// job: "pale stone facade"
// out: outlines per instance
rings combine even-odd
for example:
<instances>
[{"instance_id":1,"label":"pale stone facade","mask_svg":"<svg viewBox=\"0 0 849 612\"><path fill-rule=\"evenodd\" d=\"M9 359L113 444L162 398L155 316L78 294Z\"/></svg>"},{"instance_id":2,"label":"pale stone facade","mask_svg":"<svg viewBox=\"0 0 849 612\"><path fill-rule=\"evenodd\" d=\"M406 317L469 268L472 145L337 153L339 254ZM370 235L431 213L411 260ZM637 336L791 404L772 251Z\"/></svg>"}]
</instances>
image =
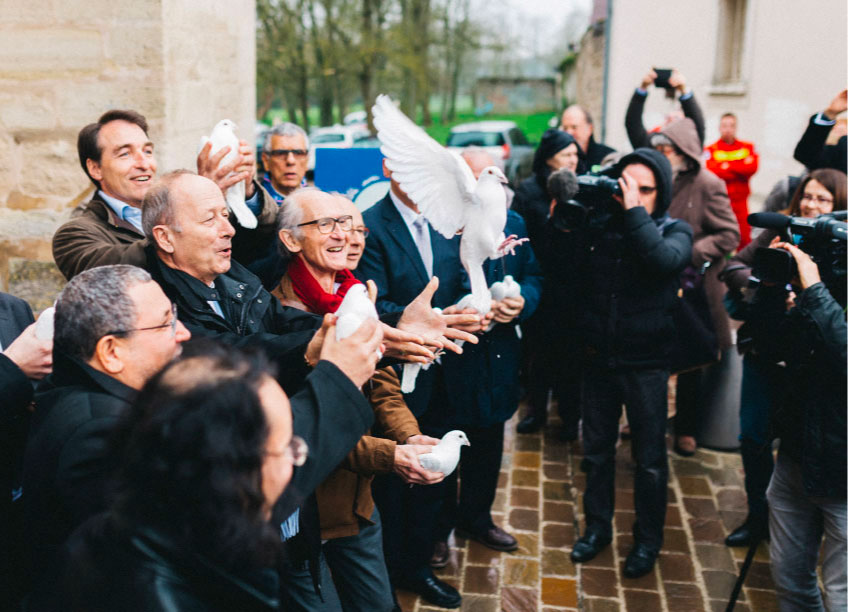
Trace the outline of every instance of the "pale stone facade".
<instances>
[{"instance_id":1,"label":"pale stone facade","mask_svg":"<svg viewBox=\"0 0 849 612\"><path fill-rule=\"evenodd\" d=\"M65 219L72 207L89 196L92 186L80 167L76 150L76 137L80 129L111 108L134 108L147 117L160 171L193 166L200 136L209 133L218 120L229 117L239 125L240 136L253 143L255 98L255 8L253 0L41 0L30 3L13 0L0 0L0 290L6 289L16 257L51 262L49 242L55 227Z\"/></svg>"},{"instance_id":2,"label":"pale stone facade","mask_svg":"<svg viewBox=\"0 0 849 612\"><path fill-rule=\"evenodd\" d=\"M607 143L621 150L631 150L624 127L624 116L631 94L650 67L677 67L685 75L705 114L707 144L718 139L718 125L721 114L729 110L738 116L738 138L753 142L760 155L760 168L751 181L750 207L757 208L776 181L788 175L801 173L804 167L793 159L793 151L812 114L825 108L838 91L846 88L847 62L847 3L843 0L826 0L810 6L789 0L716 0L701 2L682 2L678 0L631 0L614 3L610 28L606 125ZM740 79L735 83L717 83L717 67L729 50L719 46L724 27L723 10L742 4L743 24L740 41ZM647 127L658 125L674 103L666 99L661 92L653 90L646 104L644 122Z\"/></svg>"}]
</instances>

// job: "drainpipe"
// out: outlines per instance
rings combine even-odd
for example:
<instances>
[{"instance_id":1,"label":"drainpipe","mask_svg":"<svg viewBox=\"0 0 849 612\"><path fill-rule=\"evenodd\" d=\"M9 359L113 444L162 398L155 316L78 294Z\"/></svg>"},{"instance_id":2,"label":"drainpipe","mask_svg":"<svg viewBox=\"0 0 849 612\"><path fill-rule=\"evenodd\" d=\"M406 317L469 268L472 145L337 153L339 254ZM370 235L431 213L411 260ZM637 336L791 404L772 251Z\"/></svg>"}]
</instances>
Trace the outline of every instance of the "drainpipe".
<instances>
[{"instance_id":1,"label":"drainpipe","mask_svg":"<svg viewBox=\"0 0 849 612\"><path fill-rule=\"evenodd\" d=\"M604 50L602 108L601 115L602 129L601 142L606 142L606 128L607 124L606 119L607 111L609 68L610 45L612 10L613 0L607 0L607 14L605 22L605 37Z\"/></svg>"}]
</instances>

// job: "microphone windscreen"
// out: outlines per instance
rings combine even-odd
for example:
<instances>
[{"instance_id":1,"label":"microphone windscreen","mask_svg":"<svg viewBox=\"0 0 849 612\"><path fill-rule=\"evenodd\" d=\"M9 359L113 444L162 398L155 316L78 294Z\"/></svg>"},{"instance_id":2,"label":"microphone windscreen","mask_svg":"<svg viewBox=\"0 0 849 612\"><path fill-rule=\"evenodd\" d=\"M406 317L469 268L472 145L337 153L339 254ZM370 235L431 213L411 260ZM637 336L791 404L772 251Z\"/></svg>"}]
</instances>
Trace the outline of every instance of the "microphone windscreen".
<instances>
[{"instance_id":1,"label":"microphone windscreen","mask_svg":"<svg viewBox=\"0 0 849 612\"><path fill-rule=\"evenodd\" d=\"M567 201L573 198L579 191L579 185L575 173L567 169L563 168L553 172L550 176L547 183L548 192L558 203Z\"/></svg>"},{"instance_id":2,"label":"microphone windscreen","mask_svg":"<svg viewBox=\"0 0 849 612\"><path fill-rule=\"evenodd\" d=\"M763 228L782 229L788 226L791 220L791 218L783 214L770 212L751 213L747 218L748 223L752 226Z\"/></svg>"}]
</instances>

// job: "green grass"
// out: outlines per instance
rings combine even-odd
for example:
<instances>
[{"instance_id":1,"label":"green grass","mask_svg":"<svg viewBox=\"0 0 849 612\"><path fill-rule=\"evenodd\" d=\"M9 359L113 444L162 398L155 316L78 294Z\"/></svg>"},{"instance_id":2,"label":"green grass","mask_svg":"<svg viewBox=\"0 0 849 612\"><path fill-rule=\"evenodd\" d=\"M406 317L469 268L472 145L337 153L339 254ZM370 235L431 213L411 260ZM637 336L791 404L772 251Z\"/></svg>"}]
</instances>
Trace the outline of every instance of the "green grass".
<instances>
[{"instance_id":1,"label":"green grass","mask_svg":"<svg viewBox=\"0 0 849 612\"><path fill-rule=\"evenodd\" d=\"M425 131L439 143L445 144L452 127L459 124L487 120L507 120L515 122L524 133L531 144L539 144L541 136L548 127L547 123L555 113L551 112L537 113L527 115L519 114L488 114L482 117L476 115L472 112L459 113L455 121L442 125L431 125Z\"/></svg>"},{"instance_id":2,"label":"green grass","mask_svg":"<svg viewBox=\"0 0 849 612\"><path fill-rule=\"evenodd\" d=\"M458 113L456 121L444 124L435 124L426 128L426 132L439 143L445 144L452 127L459 124L485 120L505 120L514 121L525 134L531 144L538 144L543 133L548 127L547 123L555 113L555 111L530 114L490 114L483 116L477 116L471 111ZM288 121L288 114L282 108L275 108L268 111L264 120L268 124L272 123L274 118L278 117L284 121ZM310 107L310 124L314 126L319 124L319 112L317 107ZM433 111L434 118L438 118L438 113ZM353 106L351 110L358 110Z\"/></svg>"}]
</instances>

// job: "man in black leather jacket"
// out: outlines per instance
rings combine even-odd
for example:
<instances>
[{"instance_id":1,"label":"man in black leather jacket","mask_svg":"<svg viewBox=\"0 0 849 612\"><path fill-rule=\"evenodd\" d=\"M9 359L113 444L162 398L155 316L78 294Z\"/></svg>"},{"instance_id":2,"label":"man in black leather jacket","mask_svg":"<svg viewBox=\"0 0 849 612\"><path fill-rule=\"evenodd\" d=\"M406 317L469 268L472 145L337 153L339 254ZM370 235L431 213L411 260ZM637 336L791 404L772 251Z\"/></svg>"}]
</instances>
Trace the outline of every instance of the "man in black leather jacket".
<instances>
[{"instance_id":1,"label":"man in black leather jacket","mask_svg":"<svg viewBox=\"0 0 849 612\"><path fill-rule=\"evenodd\" d=\"M801 289L780 330L787 348L785 385L776 394L778 405L772 417L781 445L767 495L769 505L771 569L782 609L823 610L816 569L821 545L823 549L822 577L826 608L830 610L845 609L847 602L846 577L847 557L846 553L847 413L847 328L844 307L838 301L846 299L846 286L829 290L821 280L817 266L806 253L789 243L772 245L790 251L796 262L800 277L793 284Z\"/></svg>"}]
</instances>

